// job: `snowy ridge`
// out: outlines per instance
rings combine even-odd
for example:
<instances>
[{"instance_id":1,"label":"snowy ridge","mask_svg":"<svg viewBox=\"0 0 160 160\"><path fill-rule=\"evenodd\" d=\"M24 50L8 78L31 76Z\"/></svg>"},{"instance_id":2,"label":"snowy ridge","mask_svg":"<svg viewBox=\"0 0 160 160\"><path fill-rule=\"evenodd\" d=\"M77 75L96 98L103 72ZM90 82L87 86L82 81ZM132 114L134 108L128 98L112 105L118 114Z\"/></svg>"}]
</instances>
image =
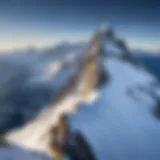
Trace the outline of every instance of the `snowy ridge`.
<instances>
[{"instance_id":1,"label":"snowy ridge","mask_svg":"<svg viewBox=\"0 0 160 160\"><path fill-rule=\"evenodd\" d=\"M109 46L107 42L107 44L101 51L107 55L115 52L114 56L108 56L102 58L100 63L103 63L107 76L109 73L109 82L105 84L101 91L101 95L98 100L94 104L86 106L86 105L78 110L76 115L69 115L70 124L73 130L78 130L84 134L94 150L98 160L103 160L107 159L112 160L153 160L157 160L160 158L160 154L159 150L160 146L160 124L158 120L154 115L154 111L157 106L157 101L160 97L159 93L160 87L159 85L154 85L158 83L155 78L139 65L137 66L131 63L129 59L121 59L125 52L125 50L119 50L114 47L118 45L114 41ZM103 40L104 45L108 39ZM110 48L112 46L112 52L111 52Z\"/></svg>"},{"instance_id":2,"label":"snowy ridge","mask_svg":"<svg viewBox=\"0 0 160 160\"><path fill-rule=\"evenodd\" d=\"M49 63L49 70L47 73L47 81L51 87L56 88L56 91L63 90L63 88L73 75L76 76L77 80L76 87L69 87L65 92L65 98L58 100L58 103L51 103L45 107L39 115L24 127L7 134L7 140L25 148L43 152L50 155L50 148L48 148L48 143L50 140L49 131L52 126L56 124L61 114L66 113L69 115L69 123L73 131L78 130L85 136L92 147L98 160L103 160L107 159L112 160L144 160L158 160L160 157L159 149L160 145L160 123L154 116L153 112L157 104L157 100L160 96L160 88L155 78L140 66L136 66L130 62L129 50L126 46L124 42L116 38L115 34L111 29L103 27L103 29L99 30L94 36L85 54L79 54L81 59L75 57L67 45L70 54L66 60L62 60L60 61L56 59L56 63ZM103 68L103 72L109 80L102 84L101 88L95 89L95 83L99 77L97 71ZM91 87L90 96L85 99L81 91L87 86ZM102 68L95 67L95 60ZM84 62L78 71L80 62ZM5 155L0 150L0 157ZM88 68L88 64L91 60L91 64ZM41 124L45 124L43 128ZM89 82L86 86L86 81Z\"/></svg>"},{"instance_id":3,"label":"snowy ridge","mask_svg":"<svg viewBox=\"0 0 160 160\"><path fill-rule=\"evenodd\" d=\"M104 26L102 31L101 29L101 38L102 36L101 43L101 51L102 51L104 55L112 57L113 55L113 57L126 58L126 56L129 60L130 56L130 52L129 49L126 44L124 40L117 38L115 32L110 28L106 28Z\"/></svg>"}]
</instances>

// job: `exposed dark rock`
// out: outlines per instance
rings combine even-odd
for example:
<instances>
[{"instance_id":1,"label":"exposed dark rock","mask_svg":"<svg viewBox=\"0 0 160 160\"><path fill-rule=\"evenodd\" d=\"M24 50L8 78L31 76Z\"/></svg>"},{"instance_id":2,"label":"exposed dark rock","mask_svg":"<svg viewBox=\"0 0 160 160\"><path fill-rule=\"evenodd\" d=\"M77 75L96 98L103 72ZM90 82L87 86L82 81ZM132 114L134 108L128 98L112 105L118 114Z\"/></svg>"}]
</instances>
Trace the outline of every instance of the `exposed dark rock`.
<instances>
[{"instance_id":1,"label":"exposed dark rock","mask_svg":"<svg viewBox=\"0 0 160 160\"><path fill-rule=\"evenodd\" d=\"M76 131L72 133L71 132L68 138L68 140L65 146L65 154L68 155L71 160L96 160L96 158L93 151L91 146L90 145L82 134L81 132L77 131Z\"/></svg>"}]
</instances>

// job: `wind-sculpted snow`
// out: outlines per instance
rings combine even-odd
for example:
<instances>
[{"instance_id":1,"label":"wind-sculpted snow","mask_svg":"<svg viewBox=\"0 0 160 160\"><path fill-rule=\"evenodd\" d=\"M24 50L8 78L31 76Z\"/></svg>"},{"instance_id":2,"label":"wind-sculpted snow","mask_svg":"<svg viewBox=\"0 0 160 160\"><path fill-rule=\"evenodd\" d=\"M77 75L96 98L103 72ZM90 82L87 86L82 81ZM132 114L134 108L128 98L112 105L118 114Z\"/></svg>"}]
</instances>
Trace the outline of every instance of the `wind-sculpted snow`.
<instances>
[{"instance_id":1,"label":"wind-sculpted snow","mask_svg":"<svg viewBox=\"0 0 160 160\"><path fill-rule=\"evenodd\" d=\"M80 107L76 114L70 115L69 120L70 120L70 124L73 130L79 130L86 136L89 143L90 143L94 150L98 160L105 160L103 159L116 160L159 160L160 158L160 154L159 150L160 146L160 125L159 121L155 118L152 111L156 104L156 100L149 92L150 88L154 93L154 88L150 85L156 80L149 74L142 69L136 67L125 61L121 61L117 59L107 59L104 63L107 72L109 72L110 78L109 83L104 86L101 90L101 95L97 101L92 105L85 105ZM146 91L142 91L139 87L140 86L146 89ZM131 90L132 94L128 94L128 90Z\"/></svg>"}]
</instances>

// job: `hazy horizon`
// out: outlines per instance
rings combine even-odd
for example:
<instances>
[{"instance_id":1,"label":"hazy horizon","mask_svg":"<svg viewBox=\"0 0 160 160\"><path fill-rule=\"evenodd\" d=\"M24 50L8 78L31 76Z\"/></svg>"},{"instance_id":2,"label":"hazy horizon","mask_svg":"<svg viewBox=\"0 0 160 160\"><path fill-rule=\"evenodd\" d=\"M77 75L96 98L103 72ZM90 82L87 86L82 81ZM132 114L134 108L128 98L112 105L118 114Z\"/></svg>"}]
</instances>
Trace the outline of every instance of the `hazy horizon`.
<instances>
[{"instance_id":1,"label":"hazy horizon","mask_svg":"<svg viewBox=\"0 0 160 160\"><path fill-rule=\"evenodd\" d=\"M49 0L38 0L40 1L32 0L1 0L0 3L0 51L8 51L21 48L26 48L29 46L40 48L48 47L49 46L53 46L62 41L76 42L83 41L88 41L94 31L98 29L102 24L106 24L114 28L119 37L125 40L131 49L137 49L155 51L160 51L159 43L160 39L160 34L159 30L160 26L160 18L158 15L160 12L159 2L155 0L140 0L130 1L126 0L118 1L120 0L115 0L108 2L104 0L97 1L95 0L86 0L88 1L80 0L71 0L67 1L63 0L58 1L58 0L53 1Z\"/></svg>"}]
</instances>

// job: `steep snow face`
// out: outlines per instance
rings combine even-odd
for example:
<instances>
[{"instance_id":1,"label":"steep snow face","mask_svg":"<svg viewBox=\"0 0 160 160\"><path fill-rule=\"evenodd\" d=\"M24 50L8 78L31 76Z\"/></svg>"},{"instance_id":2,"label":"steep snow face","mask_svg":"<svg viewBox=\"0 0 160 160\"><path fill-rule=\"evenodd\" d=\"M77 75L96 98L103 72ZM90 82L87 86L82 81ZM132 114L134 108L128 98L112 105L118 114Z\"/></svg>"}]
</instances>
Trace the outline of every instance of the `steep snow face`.
<instances>
[{"instance_id":1,"label":"steep snow face","mask_svg":"<svg viewBox=\"0 0 160 160\"><path fill-rule=\"evenodd\" d=\"M158 96L157 93L157 86L155 86L153 85L157 82L155 78L144 70L144 69L139 66L135 66L126 61L122 61L114 59L111 59L105 63L106 69L107 67L111 76L111 84L115 83L113 85L120 88L117 88L118 91L123 89L124 93L130 98L131 98L135 101L143 103L147 106L152 106L153 108L156 104L156 100L154 96Z\"/></svg>"},{"instance_id":2,"label":"steep snow face","mask_svg":"<svg viewBox=\"0 0 160 160\"><path fill-rule=\"evenodd\" d=\"M70 116L69 118L70 124L73 130L80 130L84 134L94 150L98 160L102 160L106 159L113 160L143 160L141 159L150 160L160 160L160 154L159 150L160 146L160 124L158 120L154 117L153 110L156 104L156 100L153 95L153 93L158 96L156 93L157 88L158 87L154 88L155 79L143 69L136 67L127 62L116 59L111 58L104 62L106 70L110 75L110 82L104 86L101 91L101 95L94 105L87 105L80 107L76 114Z\"/></svg>"}]
</instances>

